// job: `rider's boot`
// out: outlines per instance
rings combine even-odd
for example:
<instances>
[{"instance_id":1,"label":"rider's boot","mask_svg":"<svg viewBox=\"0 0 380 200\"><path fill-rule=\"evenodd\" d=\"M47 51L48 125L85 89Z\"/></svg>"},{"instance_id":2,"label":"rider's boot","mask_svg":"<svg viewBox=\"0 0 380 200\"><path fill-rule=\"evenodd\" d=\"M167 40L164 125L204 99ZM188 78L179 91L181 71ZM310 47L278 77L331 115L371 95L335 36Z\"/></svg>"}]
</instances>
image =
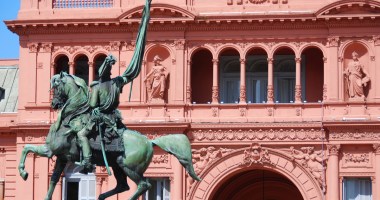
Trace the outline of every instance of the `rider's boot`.
<instances>
[{"instance_id":1,"label":"rider's boot","mask_svg":"<svg viewBox=\"0 0 380 200\"><path fill-rule=\"evenodd\" d=\"M86 174L93 171L94 170L94 166L92 165L91 160L92 155L90 147L89 142L86 135L87 135L87 131L85 130L81 130L78 134L78 138L80 143L82 147L83 161L79 164L84 167L83 168L80 172L81 173Z\"/></svg>"}]
</instances>

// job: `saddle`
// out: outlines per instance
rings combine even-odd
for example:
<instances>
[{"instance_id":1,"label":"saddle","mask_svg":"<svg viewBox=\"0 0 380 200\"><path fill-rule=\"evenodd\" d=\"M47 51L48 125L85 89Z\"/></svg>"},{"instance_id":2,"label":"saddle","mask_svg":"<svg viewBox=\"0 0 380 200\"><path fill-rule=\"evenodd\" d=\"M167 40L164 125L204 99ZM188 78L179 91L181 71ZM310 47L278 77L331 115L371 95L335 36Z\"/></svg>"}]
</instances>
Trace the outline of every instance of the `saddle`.
<instances>
[{"instance_id":1,"label":"saddle","mask_svg":"<svg viewBox=\"0 0 380 200\"><path fill-rule=\"evenodd\" d=\"M114 137L110 140L106 142L104 142L104 138L101 138L98 132L99 131L92 131L88 136L90 146L92 150L96 150L101 151L101 141L103 140L106 153L107 152L124 152L124 146L122 138L119 133L117 137ZM124 130L123 128L122 130L118 130L118 132L123 132Z\"/></svg>"}]
</instances>

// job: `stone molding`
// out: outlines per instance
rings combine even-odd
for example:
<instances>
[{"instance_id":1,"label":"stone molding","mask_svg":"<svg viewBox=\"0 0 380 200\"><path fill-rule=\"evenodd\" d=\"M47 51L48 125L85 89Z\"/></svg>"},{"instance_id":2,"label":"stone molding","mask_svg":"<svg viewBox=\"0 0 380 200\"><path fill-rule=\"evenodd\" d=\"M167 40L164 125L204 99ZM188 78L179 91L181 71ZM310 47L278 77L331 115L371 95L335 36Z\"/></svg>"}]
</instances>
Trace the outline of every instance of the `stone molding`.
<instances>
[{"instance_id":1,"label":"stone molding","mask_svg":"<svg viewBox=\"0 0 380 200\"><path fill-rule=\"evenodd\" d=\"M344 128L338 129L340 128L329 128L330 132L329 136L329 140L342 141L358 141L356 140L365 141L373 141L380 140L380 132L378 128L376 127L361 127L360 129L356 128L348 129Z\"/></svg>"},{"instance_id":2,"label":"stone molding","mask_svg":"<svg viewBox=\"0 0 380 200\"><path fill-rule=\"evenodd\" d=\"M254 128L250 129L198 129L192 130L188 133L195 142L209 142L232 141L314 141L319 142L325 138L325 133L320 130L312 128L296 129L288 128L290 129L272 128Z\"/></svg>"}]
</instances>

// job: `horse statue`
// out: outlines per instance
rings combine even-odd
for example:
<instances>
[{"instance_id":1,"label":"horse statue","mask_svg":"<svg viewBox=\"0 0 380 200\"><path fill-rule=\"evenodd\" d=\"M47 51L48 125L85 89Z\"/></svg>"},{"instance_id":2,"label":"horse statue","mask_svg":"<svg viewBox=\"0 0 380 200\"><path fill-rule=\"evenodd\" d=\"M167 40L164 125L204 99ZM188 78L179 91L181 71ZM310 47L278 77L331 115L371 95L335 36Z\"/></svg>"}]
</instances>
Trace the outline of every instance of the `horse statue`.
<instances>
[{"instance_id":1,"label":"horse statue","mask_svg":"<svg viewBox=\"0 0 380 200\"><path fill-rule=\"evenodd\" d=\"M152 160L154 146L158 146L165 151L175 156L193 179L200 181L193 168L190 142L185 134L171 134L150 140L139 132L127 129L122 123L117 108L119 95L124 85L132 81L140 74L145 47L147 26L148 26L151 0L146 0L136 41L136 47L129 66L123 74L113 79L107 78L111 76L110 69L116 61L112 56L107 57L100 68L106 80L102 79L96 83L106 102L102 107L91 107L91 100L87 85L83 79L63 72L52 77L51 84L53 91L52 108L59 111L56 122L51 125L45 144L40 146L26 145L23 150L18 168L20 176L25 180L29 177L25 169L25 162L27 154L31 152L39 156L50 158L55 155L57 158L45 200L51 200L54 189L67 163L81 163L80 149L86 146L86 150L91 151L91 161L98 166L111 166L117 182L116 188L99 195L98 199L103 200L113 195L129 190L126 177L128 177L138 185L137 190L129 199L136 200L152 186L143 175ZM94 118L96 122L95 129L83 134L78 134L88 130L88 125ZM98 112L105 108L104 114L100 113L100 118L93 114ZM107 128L102 129L100 124L106 124ZM117 118L117 120L109 120L108 116ZM111 110L115 115L106 115ZM92 90L91 95L97 94ZM109 92L110 96L103 96ZM112 127L108 126L111 122ZM113 137L104 137L109 135Z\"/></svg>"},{"instance_id":2,"label":"horse statue","mask_svg":"<svg viewBox=\"0 0 380 200\"><path fill-rule=\"evenodd\" d=\"M56 122L51 125L45 144L40 146L30 145L25 145L18 168L21 177L25 180L28 178L28 174L25 170L25 162L27 154L31 152L39 156L51 158L54 154L57 158L47 194L44 200L50 200L52 196L54 189L65 167L69 162L73 163L80 160L80 153L75 132L84 127L91 114L87 106L88 90L84 80L72 75L65 73L61 73L53 76L51 83L54 89L52 104L52 109L60 109ZM112 190L101 194L98 199L103 200L115 194L129 190L126 177L128 177L138 185L137 191L132 196L129 200L137 200L139 196L143 194L150 189L151 185L143 175L152 160L154 146L158 146L165 151L175 156L193 179L200 181L193 168L190 142L185 134L172 134L160 137L150 140L139 132L125 128L122 128L120 132L119 143L122 147L117 151L114 150L106 151L107 160L112 169L117 182L116 187ZM93 162L98 166L105 166L100 148L92 148L93 154ZM101 138L95 140L91 140L91 147L96 146L94 143ZM90 137L94 137L98 133L94 132Z\"/></svg>"}]
</instances>

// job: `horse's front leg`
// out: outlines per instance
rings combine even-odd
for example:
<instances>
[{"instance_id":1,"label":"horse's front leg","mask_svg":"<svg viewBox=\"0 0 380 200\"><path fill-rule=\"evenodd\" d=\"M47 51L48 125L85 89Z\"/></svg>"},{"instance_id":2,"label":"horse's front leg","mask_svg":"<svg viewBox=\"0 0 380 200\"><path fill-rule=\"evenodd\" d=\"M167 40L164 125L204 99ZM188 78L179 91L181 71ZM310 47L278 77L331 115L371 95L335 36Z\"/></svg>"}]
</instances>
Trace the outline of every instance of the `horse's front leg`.
<instances>
[{"instance_id":1,"label":"horse's front leg","mask_svg":"<svg viewBox=\"0 0 380 200\"><path fill-rule=\"evenodd\" d=\"M62 160L61 158L57 158L56 165L55 163L54 171L51 177L48 191L46 195L45 200L51 200L53 192L54 192L55 187L59 180L67 162Z\"/></svg>"},{"instance_id":2,"label":"horse's front leg","mask_svg":"<svg viewBox=\"0 0 380 200\"><path fill-rule=\"evenodd\" d=\"M31 152L38 155L42 157L46 157L50 158L52 155L52 153L50 149L45 145L38 146L32 145L27 144L22 151L20 162L18 168L20 176L25 180L27 180L28 176L28 172L25 171L25 162L27 154Z\"/></svg>"}]
</instances>

